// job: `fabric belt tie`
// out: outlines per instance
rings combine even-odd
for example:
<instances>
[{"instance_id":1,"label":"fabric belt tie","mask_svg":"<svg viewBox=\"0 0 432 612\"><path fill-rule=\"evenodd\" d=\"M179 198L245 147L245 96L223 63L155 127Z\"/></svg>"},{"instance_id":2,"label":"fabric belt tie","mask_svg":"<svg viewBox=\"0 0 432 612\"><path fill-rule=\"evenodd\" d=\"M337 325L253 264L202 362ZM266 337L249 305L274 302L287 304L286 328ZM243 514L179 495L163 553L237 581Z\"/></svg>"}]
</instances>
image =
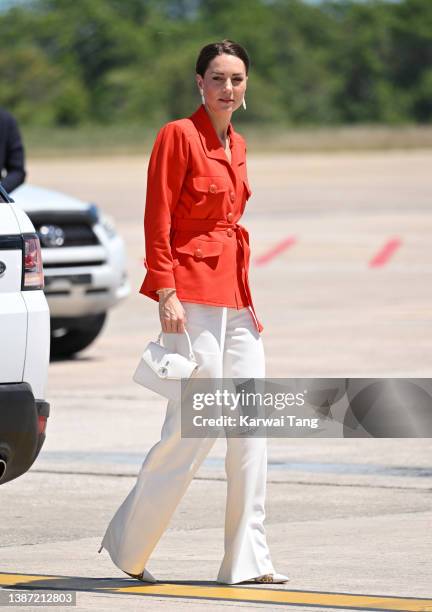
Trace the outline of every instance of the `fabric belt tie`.
<instances>
[{"instance_id":1,"label":"fabric belt tie","mask_svg":"<svg viewBox=\"0 0 432 612\"><path fill-rule=\"evenodd\" d=\"M249 255L250 251L249 244L249 234L245 227L237 223L231 223L225 220L209 219L187 219L173 216L171 224L172 229L182 231L200 232L223 231L230 229L235 230L237 237L237 241L240 245L242 249L245 275L245 290L256 327L260 331L264 328L258 319L254 308L249 285L248 274Z\"/></svg>"}]
</instances>

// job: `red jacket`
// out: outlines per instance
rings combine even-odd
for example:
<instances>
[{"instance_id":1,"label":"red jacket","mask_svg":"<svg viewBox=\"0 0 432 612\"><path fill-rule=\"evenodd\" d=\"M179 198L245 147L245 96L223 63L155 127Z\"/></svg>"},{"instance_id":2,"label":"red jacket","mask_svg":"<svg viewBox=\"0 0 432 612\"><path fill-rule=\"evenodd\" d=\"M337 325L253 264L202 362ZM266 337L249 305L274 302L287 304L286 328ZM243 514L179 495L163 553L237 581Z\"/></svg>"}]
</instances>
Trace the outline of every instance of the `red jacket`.
<instances>
[{"instance_id":1,"label":"red jacket","mask_svg":"<svg viewBox=\"0 0 432 612\"><path fill-rule=\"evenodd\" d=\"M157 289L175 287L179 299L183 301L238 308L250 306L257 329L261 332L264 327L258 320L253 306L248 279L250 253L248 231L238 223L251 192L247 178L245 141L229 124L228 132L231 149L231 164L227 157L205 108L202 104L191 117L167 123L158 133L149 162L144 226L146 251L145 265L147 272L139 292L158 301Z\"/></svg>"}]
</instances>

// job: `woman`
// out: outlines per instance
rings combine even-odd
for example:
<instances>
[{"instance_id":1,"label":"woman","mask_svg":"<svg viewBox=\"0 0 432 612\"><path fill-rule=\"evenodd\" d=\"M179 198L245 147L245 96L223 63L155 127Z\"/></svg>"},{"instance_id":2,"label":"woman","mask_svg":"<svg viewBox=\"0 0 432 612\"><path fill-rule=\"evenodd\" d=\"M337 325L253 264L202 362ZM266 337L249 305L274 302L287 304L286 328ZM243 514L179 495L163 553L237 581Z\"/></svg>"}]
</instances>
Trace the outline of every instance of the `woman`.
<instances>
[{"instance_id":1,"label":"woman","mask_svg":"<svg viewBox=\"0 0 432 612\"><path fill-rule=\"evenodd\" d=\"M255 314L248 282L249 246L248 233L237 223L251 194L247 179L245 157L246 149L244 139L235 132L230 122L232 113L244 104L250 58L239 44L227 40L205 46L200 52L196 66L196 80L203 103L191 117L167 123L158 133L149 163L145 216L146 276L139 292L159 302L159 312L165 347L188 356L188 346L184 329L188 331L199 367L199 376L206 378L263 378L265 374L264 352L260 333L263 328ZM156 582L145 565L196 471L214 444L215 438L181 438L180 402L169 401L160 440L148 452L135 485L112 519L103 539L101 549L106 548L115 564L126 573L145 582ZM270 557L263 525L267 462L266 438L227 438L226 472L228 482L225 524L225 552L216 581L228 584L243 582L286 582L288 578L275 572Z\"/></svg>"}]
</instances>

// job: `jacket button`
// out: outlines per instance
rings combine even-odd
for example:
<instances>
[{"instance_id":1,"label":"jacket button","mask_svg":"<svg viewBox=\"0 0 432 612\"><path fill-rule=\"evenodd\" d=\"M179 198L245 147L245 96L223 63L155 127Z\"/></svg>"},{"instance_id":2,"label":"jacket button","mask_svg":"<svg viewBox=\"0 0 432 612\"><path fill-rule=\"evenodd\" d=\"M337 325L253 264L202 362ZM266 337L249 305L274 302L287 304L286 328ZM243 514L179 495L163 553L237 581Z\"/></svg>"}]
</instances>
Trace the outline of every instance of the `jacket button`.
<instances>
[{"instance_id":1,"label":"jacket button","mask_svg":"<svg viewBox=\"0 0 432 612\"><path fill-rule=\"evenodd\" d=\"M194 255L197 259L201 259L203 256L202 250L199 248L198 247L195 251Z\"/></svg>"},{"instance_id":2,"label":"jacket button","mask_svg":"<svg viewBox=\"0 0 432 612\"><path fill-rule=\"evenodd\" d=\"M233 233L233 230L229 229L227 231L227 235L228 237L232 237Z\"/></svg>"},{"instance_id":3,"label":"jacket button","mask_svg":"<svg viewBox=\"0 0 432 612\"><path fill-rule=\"evenodd\" d=\"M231 191L229 195L230 195L230 199L233 203L235 199L235 193Z\"/></svg>"},{"instance_id":4,"label":"jacket button","mask_svg":"<svg viewBox=\"0 0 432 612\"><path fill-rule=\"evenodd\" d=\"M217 189L217 186L214 184L210 184L209 187L209 192L212 193L216 193Z\"/></svg>"},{"instance_id":5,"label":"jacket button","mask_svg":"<svg viewBox=\"0 0 432 612\"><path fill-rule=\"evenodd\" d=\"M233 216L234 216L232 212L229 212L227 215L227 220L228 222L232 222L233 218Z\"/></svg>"}]
</instances>

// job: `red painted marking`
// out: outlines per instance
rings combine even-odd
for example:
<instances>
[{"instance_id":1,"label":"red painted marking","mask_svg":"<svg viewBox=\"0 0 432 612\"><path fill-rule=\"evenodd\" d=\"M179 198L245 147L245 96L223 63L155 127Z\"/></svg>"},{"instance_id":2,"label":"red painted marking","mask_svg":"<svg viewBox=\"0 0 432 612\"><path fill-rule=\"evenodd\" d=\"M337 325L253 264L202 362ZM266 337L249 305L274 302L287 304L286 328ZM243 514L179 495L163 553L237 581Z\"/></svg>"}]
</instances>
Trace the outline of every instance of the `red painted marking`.
<instances>
[{"instance_id":1,"label":"red painted marking","mask_svg":"<svg viewBox=\"0 0 432 612\"><path fill-rule=\"evenodd\" d=\"M259 256L254 259L254 263L258 266L267 264L272 259L284 251L288 248L294 245L297 241L295 237L289 235L289 237L276 244L276 245L264 254Z\"/></svg>"},{"instance_id":2,"label":"red painted marking","mask_svg":"<svg viewBox=\"0 0 432 612\"><path fill-rule=\"evenodd\" d=\"M377 253L369 262L369 267L377 267L385 265L392 256L396 250L400 247L402 243L401 239L397 238L393 238L387 241L387 242Z\"/></svg>"}]
</instances>

